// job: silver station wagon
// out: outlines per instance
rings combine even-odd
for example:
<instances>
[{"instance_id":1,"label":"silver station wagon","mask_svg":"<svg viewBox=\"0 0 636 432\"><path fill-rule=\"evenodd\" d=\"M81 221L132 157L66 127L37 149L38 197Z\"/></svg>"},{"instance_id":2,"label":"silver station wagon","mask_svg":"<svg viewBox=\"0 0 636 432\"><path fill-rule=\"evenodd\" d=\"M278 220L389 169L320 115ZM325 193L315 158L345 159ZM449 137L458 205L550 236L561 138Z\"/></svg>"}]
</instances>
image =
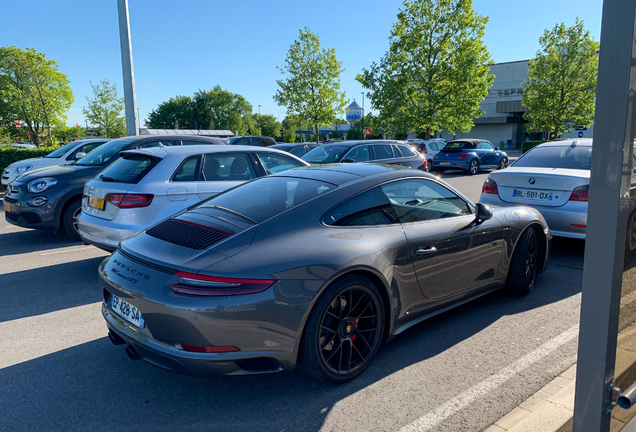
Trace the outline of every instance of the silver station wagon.
<instances>
[{"instance_id":1,"label":"silver station wagon","mask_svg":"<svg viewBox=\"0 0 636 432\"><path fill-rule=\"evenodd\" d=\"M78 217L78 230L83 241L108 251L115 251L119 242L186 208L250 180L289 169L309 165L302 160L288 153L278 150L249 146L182 146L131 150L122 152L121 158L101 172L85 186L81 213Z\"/></svg>"}]
</instances>

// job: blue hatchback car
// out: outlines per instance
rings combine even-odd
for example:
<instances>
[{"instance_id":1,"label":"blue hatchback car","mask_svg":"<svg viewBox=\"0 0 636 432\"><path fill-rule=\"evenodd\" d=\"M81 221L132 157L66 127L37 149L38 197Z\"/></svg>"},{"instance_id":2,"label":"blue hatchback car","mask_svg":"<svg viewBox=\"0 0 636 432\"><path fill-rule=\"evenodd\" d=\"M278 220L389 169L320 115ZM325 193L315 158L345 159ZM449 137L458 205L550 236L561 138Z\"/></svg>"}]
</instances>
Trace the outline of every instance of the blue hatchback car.
<instances>
[{"instance_id":1,"label":"blue hatchback car","mask_svg":"<svg viewBox=\"0 0 636 432\"><path fill-rule=\"evenodd\" d=\"M471 175L477 174L478 171L484 169L503 169L508 167L508 158L506 153L497 149L489 141L480 139L461 139L448 142L444 148L433 158L433 170L440 172L451 169L455 170L460 169Z\"/></svg>"}]
</instances>

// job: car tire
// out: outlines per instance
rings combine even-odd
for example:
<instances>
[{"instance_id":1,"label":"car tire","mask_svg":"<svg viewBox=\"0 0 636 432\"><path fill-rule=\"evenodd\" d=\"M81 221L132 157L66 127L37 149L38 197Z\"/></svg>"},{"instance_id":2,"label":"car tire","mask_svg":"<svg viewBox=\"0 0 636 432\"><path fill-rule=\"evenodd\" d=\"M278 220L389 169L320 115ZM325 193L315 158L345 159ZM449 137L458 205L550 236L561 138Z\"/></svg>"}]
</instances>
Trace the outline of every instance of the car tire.
<instances>
[{"instance_id":1,"label":"car tire","mask_svg":"<svg viewBox=\"0 0 636 432\"><path fill-rule=\"evenodd\" d=\"M432 172L433 170L433 161L432 159L428 159L427 162L427 167L428 165L427 172Z\"/></svg>"},{"instance_id":2,"label":"car tire","mask_svg":"<svg viewBox=\"0 0 636 432\"><path fill-rule=\"evenodd\" d=\"M64 233L69 237L74 240L81 240L79 233L77 229L77 217L81 211L81 198L76 198L69 201L66 205L62 213L62 219L61 223Z\"/></svg>"},{"instance_id":3,"label":"car tire","mask_svg":"<svg viewBox=\"0 0 636 432\"><path fill-rule=\"evenodd\" d=\"M497 168L498 170L505 169L508 167L508 159L505 157L503 157L500 162Z\"/></svg>"},{"instance_id":4,"label":"car tire","mask_svg":"<svg viewBox=\"0 0 636 432\"><path fill-rule=\"evenodd\" d=\"M523 232L517 243L511 261L507 281L507 287L509 292L516 295L526 295L533 289L536 280L539 254L539 241L537 232L534 228L530 227Z\"/></svg>"},{"instance_id":5,"label":"car tire","mask_svg":"<svg viewBox=\"0 0 636 432\"><path fill-rule=\"evenodd\" d=\"M470 175L474 175L478 173L479 171L479 162L476 160L478 159L472 159L470 163L467 172Z\"/></svg>"},{"instance_id":6,"label":"car tire","mask_svg":"<svg viewBox=\"0 0 636 432\"><path fill-rule=\"evenodd\" d=\"M347 276L337 281L325 290L313 307L304 329L298 355L297 368L305 374L319 380L339 384L346 383L359 375L366 369L378 352L383 337L384 327L384 311L382 299L377 287L368 279L360 276Z\"/></svg>"}]
</instances>

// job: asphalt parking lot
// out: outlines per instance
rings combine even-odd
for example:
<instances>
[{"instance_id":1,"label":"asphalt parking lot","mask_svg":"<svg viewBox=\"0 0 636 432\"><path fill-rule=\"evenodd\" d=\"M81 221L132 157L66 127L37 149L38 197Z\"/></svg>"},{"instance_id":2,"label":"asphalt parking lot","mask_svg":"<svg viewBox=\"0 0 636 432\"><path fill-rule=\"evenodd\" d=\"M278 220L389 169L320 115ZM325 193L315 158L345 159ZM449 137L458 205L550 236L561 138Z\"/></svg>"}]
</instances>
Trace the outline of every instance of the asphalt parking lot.
<instances>
[{"instance_id":1,"label":"asphalt parking lot","mask_svg":"<svg viewBox=\"0 0 636 432\"><path fill-rule=\"evenodd\" d=\"M575 362L583 259L583 241L555 240L550 265L530 295L519 298L496 292L410 328L381 349L378 356L364 375L342 386L319 383L299 373L235 377L199 378L174 374L140 361L131 361L122 348L110 344L100 310L101 295L97 281L96 266L108 253L70 241L62 235L16 228L5 221L0 213L0 387L0 431L69 430L310 431L479 431L484 430ZM471 177L449 172L442 177L477 202L486 173Z\"/></svg>"}]
</instances>

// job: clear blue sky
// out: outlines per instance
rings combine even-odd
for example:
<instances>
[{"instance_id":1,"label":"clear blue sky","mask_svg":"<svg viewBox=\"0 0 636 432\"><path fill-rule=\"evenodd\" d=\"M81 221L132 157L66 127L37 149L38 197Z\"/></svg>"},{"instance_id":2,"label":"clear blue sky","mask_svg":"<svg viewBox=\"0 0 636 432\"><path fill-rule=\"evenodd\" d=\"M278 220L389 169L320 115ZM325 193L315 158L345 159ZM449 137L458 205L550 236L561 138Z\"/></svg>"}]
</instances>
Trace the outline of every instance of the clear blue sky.
<instances>
[{"instance_id":1,"label":"clear blue sky","mask_svg":"<svg viewBox=\"0 0 636 432\"><path fill-rule=\"evenodd\" d=\"M191 95L199 89L210 89L218 84L224 89L241 94L254 106L254 113L261 104L261 113L284 118L284 108L277 106L273 99L280 73L275 67L283 65L286 53L298 34L298 29L306 26L319 35L323 47L336 48L336 54L346 70L341 77L341 87L350 99L356 98L360 102L362 88L355 80L356 74L382 56L387 49L389 32L402 3L398 0L374 0L347 2L330 0L276 1L241 0L237 1L199 0L129 0L129 5L137 99L142 121L161 102L177 95ZM76 99L68 114L68 125L84 124L82 108L91 92L89 84L105 79L116 82L121 96L123 89L116 0L29 0L27 13L20 8L6 8L0 18L0 40L2 44L34 48L59 62L60 70L68 75ZM532 58L538 49L538 40L543 31L559 22L571 25L577 16L582 19L595 40L599 41L602 0L473 0L474 10L490 17L484 40L495 63ZM28 21L24 18L34 13L38 19Z\"/></svg>"}]
</instances>

